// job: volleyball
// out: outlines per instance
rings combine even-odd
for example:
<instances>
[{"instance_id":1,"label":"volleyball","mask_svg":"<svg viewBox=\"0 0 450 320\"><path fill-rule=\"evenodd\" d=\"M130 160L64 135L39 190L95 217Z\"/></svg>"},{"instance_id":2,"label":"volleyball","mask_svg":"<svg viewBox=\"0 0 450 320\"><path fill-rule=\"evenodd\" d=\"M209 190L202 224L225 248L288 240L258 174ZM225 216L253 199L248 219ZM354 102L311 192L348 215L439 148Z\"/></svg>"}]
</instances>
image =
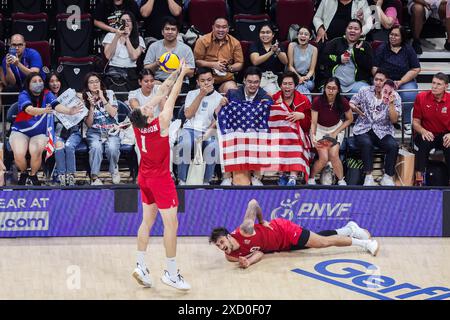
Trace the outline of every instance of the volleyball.
<instances>
[{"instance_id":1,"label":"volleyball","mask_svg":"<svg viewBox=\"0 0 450 320\"><path fill-rule=\"evenodd\" d=\"M165 72L170 73L178 69L179 65L180 65L180 61L177 55L173 53L169 52L167 52L160 56L159 62L160 68Z\"/></svg>"}]
</instances>

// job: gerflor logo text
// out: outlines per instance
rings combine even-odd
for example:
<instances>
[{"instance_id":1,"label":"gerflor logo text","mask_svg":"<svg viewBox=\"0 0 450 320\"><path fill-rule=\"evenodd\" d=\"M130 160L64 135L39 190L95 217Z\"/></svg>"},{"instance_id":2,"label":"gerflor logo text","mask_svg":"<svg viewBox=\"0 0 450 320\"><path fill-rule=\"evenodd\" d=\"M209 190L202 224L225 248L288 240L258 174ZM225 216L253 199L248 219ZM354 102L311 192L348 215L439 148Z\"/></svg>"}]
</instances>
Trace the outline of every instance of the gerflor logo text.
<instances>
[{"instance_id":1,"label":"gerflor logo text","mask_svg":"<svg viewBox=\"0 0 450 320\"><path fill-rule=\"evenodd\" d=\"M423 288L412 283L397 281L392 277L382 274L381 269L377 266L366 261L349 259L334 259L321 262L315 265L314 270L310 271L298 268L291 270L297 274L311 278L342 288L380 300L445 300L450 299L450 289L443 286L433 286Z\"/></svg>"},{"instance_id":2,"label":"gerflor logo text","mask_svg":"<svg viewBox=\"0 0 450 320\"><path fill-rule=\"evenodd\" d=\"M312 202L300 201L300 193L296 193L293 201L289 198L280 202L280 206L271 211L271 219L280 218L284 218L293 221L294 219L311 220L317 219L342 220L349 220L349 214L352 203L342 202Z\"/></svg>"}]
</instances>

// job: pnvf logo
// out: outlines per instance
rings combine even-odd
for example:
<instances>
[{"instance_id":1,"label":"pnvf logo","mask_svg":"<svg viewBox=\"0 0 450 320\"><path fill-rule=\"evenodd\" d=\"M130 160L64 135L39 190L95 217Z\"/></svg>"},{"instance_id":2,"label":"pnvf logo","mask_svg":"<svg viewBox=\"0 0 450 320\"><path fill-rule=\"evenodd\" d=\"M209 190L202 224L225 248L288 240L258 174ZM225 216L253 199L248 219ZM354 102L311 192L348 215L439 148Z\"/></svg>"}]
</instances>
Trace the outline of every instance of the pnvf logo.
<instances>
[{"instance_id":1,"label":"pnvf logo","mask_svg":"<svg viewBox=\"0 0 450 320\"><path fill-rule=\"evenodd\" d=\"M271 211L271 219L282 218L292 221L295 219L302 220L315 220L319 219L338 220L349 220L350 209L353 203L341 202L332 203L328 202L300 202L300 193L295 193L293 201L289 198L281 201L280 206ZM295 204L299 203L299 205Z\"/></svg>"},{"instance_id":2,"label":"pnvf logo","mask_svg":"<svg viewBox=\"0 0 450 320\"><path fill-rule=\"evenodd\" d=\"M435 286L423 288L408 282L397 282L394 278L387 276L381 274L381 269L377 266L365 261L349 259L334 259L321 262L315 265L313 272L302 269L293 269L292 271L301 275L311 278L380 300L414 300L418 299L427 300L445 300L450 299L450 289L442 286Z\"/></svg>"}]
</instances>

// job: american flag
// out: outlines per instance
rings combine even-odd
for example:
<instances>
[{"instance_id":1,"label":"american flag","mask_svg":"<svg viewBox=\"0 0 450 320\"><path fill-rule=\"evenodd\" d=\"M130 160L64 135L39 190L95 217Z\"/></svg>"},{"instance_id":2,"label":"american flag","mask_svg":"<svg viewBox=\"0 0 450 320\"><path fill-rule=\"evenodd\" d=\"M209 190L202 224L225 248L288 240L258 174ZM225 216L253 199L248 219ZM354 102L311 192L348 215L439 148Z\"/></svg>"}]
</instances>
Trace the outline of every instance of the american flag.
<instances>
[{"instance_id":1,"label":"american flag","mask_svg":"<svg viewBox=\"0 0 450 320\"><path fill-rule=\"evenodd\" d=\"M47 132L48 140L47 144L45 148L46 152L46 156L45 161L47 161L53 154L55 149L54 142L54 118L53 114L47 114Z\"/></svg>"},{"instance_id":2,"label":"american flag","mask_svg":"<svg viewBox=\"0 0 450 320\"><path fill-rule=\"evenodd\" d=\"M226 172L242 170L287 171L303 171L308 179L309 173L309 142L298 123L292 124L285 119L290 110L283 104L270 105L266 102L232 101L219 111L218 120L221 146L220 150Z\"/></svg>"}]
</instances>

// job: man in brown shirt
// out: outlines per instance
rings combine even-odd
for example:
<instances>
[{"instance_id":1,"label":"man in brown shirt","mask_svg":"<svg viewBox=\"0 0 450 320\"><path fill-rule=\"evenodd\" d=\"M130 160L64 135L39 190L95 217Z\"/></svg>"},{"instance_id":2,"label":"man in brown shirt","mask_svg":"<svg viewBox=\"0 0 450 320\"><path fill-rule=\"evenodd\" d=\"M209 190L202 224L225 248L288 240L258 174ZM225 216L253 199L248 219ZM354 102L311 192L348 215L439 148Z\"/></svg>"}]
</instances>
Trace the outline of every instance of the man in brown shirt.
<instances>
[{"instance_id":1,"label":"man in brown shirt","mask_svg":"<svg viewBox=\"0 0 450 320\"><path fill-rule=\"evenodd\" d=\"M195 60L198 67L207 67L213 69L214 73L214 82L219 85L218 90L221 93L225 93L230 89L237 89L233 73L240 71L243 67L244 61L242 49L239 40L228 34L229 30L229 24L227 19L220 17L215 20L212 28L212 32L200 37L195 44L194 53Z\"/></svg>"}]
</instances>

